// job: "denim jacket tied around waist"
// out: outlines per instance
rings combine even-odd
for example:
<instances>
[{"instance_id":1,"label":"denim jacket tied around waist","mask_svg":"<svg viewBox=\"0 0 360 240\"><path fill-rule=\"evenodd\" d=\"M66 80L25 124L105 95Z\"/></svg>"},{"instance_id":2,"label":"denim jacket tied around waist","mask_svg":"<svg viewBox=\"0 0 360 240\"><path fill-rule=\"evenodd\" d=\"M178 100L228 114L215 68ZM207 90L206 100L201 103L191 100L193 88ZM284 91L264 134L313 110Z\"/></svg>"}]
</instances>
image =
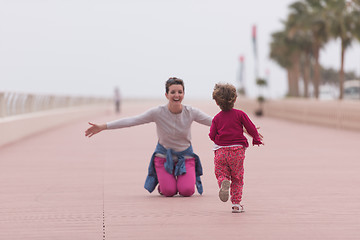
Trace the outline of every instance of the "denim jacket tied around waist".
<instances>
[{"instance_id":1,"label":"denim jacket tied around waist","mask_svg":"<svg viewBox=\"0 0 360 240\"><path fill-rule=\"evenodd\" d=\"M203 189L200 177L203 175L202 167L199 156L194 153L191 144L185 151L177 152L171 149L167 149L158 143L152 156L148 169L148 174L145 183L144 188L148 190L150 193L154 190L158 183L154 162L154 157L155 159L156 154L161 154L166 156L166 162L163 164L167 172L174 175L174 176L178 176L186 173L185 160L185 156L189 156L195 158L195 164L196 184L197 190L199 194L203 194ZM177 157L178 161L176 166L173 159L173 155Z\"/></svg>"}]
</instances>

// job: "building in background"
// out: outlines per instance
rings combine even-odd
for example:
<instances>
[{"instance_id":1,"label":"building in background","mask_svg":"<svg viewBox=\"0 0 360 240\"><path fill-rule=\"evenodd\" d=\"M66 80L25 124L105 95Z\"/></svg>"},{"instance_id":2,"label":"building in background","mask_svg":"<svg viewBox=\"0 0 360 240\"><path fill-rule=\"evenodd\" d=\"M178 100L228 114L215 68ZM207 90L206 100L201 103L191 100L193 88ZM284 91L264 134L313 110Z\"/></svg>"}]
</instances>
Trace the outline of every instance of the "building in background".
<instances>
[{"instance_id":1,"label":"building in background","mask_svg":"<svg viewBox=\"0 0 360 240\"><path fill-rule=\"evenodd\" d=\"M348 80L344 82L344 99L355 99L360 100L360 80Z\"/></svg>"}]
</instances>

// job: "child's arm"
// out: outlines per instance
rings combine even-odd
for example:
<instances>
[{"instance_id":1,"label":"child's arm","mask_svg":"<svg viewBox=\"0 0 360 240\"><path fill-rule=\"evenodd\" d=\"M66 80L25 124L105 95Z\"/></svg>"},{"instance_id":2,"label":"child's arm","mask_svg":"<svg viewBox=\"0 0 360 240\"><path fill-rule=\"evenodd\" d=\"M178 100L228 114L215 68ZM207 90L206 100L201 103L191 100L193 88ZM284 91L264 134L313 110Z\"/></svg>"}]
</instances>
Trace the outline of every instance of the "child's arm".
<instances>
[{"instance_id":1,"label":"child's arm","mask_svg":"<svg viewBox=\"0 0 360 240\"><path fill-rule=\"evenodd\" d=\"M209 136L212 141L216 140L215 139L216 134L217 132L216 127L216 123L214 122L214 118L213 120L210 128L210 131Z\"/></svg>"},{"instance_id":2,"label":"child's arm","mask_svg":"<svg viewBox=\"0 0 360 240\"><path fill-rule=\"evenodd\" d=\"M243 125L245 128L247 132L253 139L253 145L263 145L262 140L262 134L260 137L260 135L257 130L257 129L253 123L247 115L247 114L243 112L242 115L242 121Z\"/></svg>"},{"instance_id":3,"label":"child's arm","mask_svg":"<svg viewBox=\"0 0 360 240\"><path fill-rule=\"evenodd\" d=\"M247 131L245 127L243 127L243 132L249 136L250 138L251 136ZM263 136L259 131L258 133L261 140L262 141L263 140ZM260 127L256 127L256 129L260 129Z\"/></svg>"}]
</instances>

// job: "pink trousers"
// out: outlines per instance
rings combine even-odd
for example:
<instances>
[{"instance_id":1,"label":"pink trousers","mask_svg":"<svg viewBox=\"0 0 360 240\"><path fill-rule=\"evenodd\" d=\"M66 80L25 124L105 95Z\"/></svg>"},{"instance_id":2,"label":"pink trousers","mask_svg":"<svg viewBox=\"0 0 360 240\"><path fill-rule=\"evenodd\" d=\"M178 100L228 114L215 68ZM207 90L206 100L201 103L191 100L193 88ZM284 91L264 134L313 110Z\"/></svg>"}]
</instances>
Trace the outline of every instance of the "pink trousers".
<instances>
[{"instance_id":1,"label":"pink trousers","mask_svg":"<svg viewBox=\"0 0 360 240\"><path fill-rule=\"evenodd\" d=\"M160 187L160 191L164 196L171 197L179 193L181 196L188 197L193 195L195 191L195 184L196 180L195 169L195 159L193 158L185 159L186 173L177 177L167 172L164 166L166 159L159 157L155 157L154 161L155 167L156 172Z\"/></svg>"},{"instance_id":2,"label":"pink trousers","mask_svg":"<svg viewBox=\"0 0 360 240\"><path fill-rule=\"evenodd\" d=\"M231 184L230 188L231 202L234 204L238 204L241 202L244 182L243 183L244 169L243 165L245 156L245 148L241 146L235 146L233 147L227 147L221 148L215 151L215 156L214 160L215 166L215 174L218 181L219 187L220 187L223 180L230 180Z\"/></svg>"}]
</instances>

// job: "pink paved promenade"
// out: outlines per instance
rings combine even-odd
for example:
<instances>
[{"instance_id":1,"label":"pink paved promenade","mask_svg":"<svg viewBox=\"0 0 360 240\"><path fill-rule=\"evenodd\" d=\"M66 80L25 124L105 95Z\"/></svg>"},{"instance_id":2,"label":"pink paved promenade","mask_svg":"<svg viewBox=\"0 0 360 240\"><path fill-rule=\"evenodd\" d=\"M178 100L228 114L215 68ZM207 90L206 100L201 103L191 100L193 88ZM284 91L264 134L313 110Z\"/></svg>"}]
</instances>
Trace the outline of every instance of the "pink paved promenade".
<instances>
[{"instance_id":1,"label":"pink paved promenade","mask_svg":"<svg viewBox=\"0 0 360 240\"><path fill-rule=\"evenodd\" d=\"M231 202L223 203L217 197L218 190L213 171L212 143L208 138L208 127L194 123L192 129L194 150L201 158L204 170L203 183L205 193L201 196L197 193L191 198L176 197L170 198L161 197L155 192L149 194L143 187L150 157L156 144L155 125L151 124L125 129L104 132L89 139L83 137L88 121L103 122L140 113L150 106L156 106L158 102L125 104L122 108L122 113L117 116L110 112L106 115L85 119L44 132L10 145L0 148L0 239L64 239L68 240L137 239L313 239L360 239L360 133L300 124L268 118L252 118L265 137L265 146L248 148L245 162L245 182L243 203L247 212L240 214L231 214ZM219 111L214 103L194 102L189 100L183 103L193 105L212 115Z\"/></svg>"}]
</instances>

